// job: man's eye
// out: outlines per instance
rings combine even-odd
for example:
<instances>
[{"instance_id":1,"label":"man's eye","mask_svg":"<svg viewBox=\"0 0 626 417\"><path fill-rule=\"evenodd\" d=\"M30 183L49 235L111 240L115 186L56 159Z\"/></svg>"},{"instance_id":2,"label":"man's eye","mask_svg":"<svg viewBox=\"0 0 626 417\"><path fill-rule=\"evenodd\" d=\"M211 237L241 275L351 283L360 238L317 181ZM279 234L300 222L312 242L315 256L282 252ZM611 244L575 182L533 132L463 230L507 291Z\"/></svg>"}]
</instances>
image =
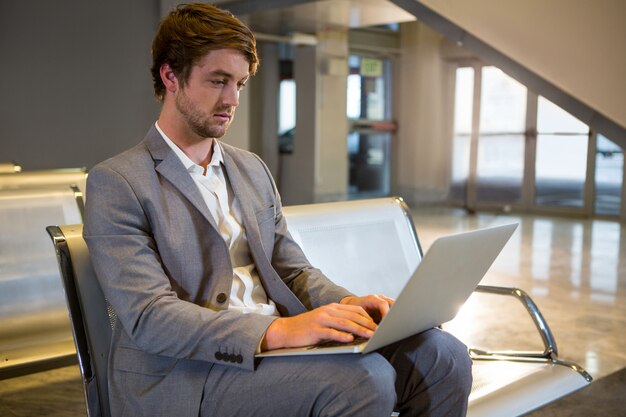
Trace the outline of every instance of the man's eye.
<instances>
[{"instance_id":1,"label":"man's eye","mask_svg":"<svg viewBox=\"0 0 626 417\"><path fill-rule=\"evenodd\" d=\"M246 83L239 83L238 86L238 90L239 90L243 89L246 85Z\"/></svg>"},{"instance_id":2,"label":"man's eye","mask_svg":"<svg viewBox=\"0 0 626 417\"><path fill-rule=\"evenodd\" d=\"M226 81L224 80L213 80L211 81L214 85L218 86L222 86L226 84Z\"/></svg>"}]
</instances>

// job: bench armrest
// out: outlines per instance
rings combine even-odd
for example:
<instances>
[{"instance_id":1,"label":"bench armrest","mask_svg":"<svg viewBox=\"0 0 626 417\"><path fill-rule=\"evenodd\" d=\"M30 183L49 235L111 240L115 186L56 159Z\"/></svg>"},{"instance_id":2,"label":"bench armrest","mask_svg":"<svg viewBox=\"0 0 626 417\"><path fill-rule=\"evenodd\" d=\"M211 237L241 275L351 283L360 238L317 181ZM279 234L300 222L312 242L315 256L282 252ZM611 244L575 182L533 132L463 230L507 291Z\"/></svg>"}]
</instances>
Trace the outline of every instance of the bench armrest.
<instances>
[{"instance_id":1,"label":"bench armrest","mask_svg":"<svg viewBox=\"0 0 626 417\"><path fill-rule=\"evenodd\" d=\"M468 350L473 360L500 360L522 362L551 363L568 367L577 372L588 382L592 381L592 377L580 366L572 362L562 360L558 358L558 352L555 339L546 321L540 311L538 307L526 292L517 288L479 285L475 291L490 294L511 296L521 302L530 316L542 339L544 346L544 352L504 351L488 351L472 348Z\"/></svg>"},{"instance_id":2,"label":"bench armrest","mask_svg":"<svg viewBox=\"0 0 626 417\"><path fill-rule=\"evenodd\" d=\"M519 351L491 352L478 349L470 349L471 356L478 356L482 357L487 356L521 357L530 358L557 359L558 353L555 339L546 321L540 311L538 307L526 292L517 288L479 285L476 289L477 292L499 295L504 295L511 296L520 301L529 314L539 333L543 342L544 348L544 352L523 352Z\"/></svg>"}]
</instances>

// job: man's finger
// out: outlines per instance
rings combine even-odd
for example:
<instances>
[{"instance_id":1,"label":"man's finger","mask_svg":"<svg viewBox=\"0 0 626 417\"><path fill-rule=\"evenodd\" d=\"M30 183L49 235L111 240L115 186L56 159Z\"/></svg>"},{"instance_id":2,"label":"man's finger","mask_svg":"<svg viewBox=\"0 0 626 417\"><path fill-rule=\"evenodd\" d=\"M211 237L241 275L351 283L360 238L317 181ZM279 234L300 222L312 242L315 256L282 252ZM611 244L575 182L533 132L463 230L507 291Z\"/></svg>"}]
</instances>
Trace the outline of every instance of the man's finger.
<instances>
[{"instance_id":1,"label":"man's finger","mask_svg":"<svg viewBox=\"0 0 626 417\"><path fill-rule=\"evenodd\" d=\"M344 332L368 338L372 335L377 326L375 322L367 314L367 316L343 310L334 310L336 311L327 312L319 317L318 323L323 327L335 329Z\"/></svg>"}]
</instances>

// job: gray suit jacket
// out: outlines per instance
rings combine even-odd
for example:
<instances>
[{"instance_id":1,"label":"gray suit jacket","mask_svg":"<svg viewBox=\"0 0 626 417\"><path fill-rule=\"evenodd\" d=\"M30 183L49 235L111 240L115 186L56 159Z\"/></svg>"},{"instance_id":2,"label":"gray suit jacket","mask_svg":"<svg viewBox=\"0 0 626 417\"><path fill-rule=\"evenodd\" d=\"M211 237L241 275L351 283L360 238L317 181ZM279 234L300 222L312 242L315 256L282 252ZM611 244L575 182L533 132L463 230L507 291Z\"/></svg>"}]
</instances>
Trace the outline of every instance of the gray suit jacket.
<instances>
[{"instance_id":1,"label":"gray suit jacket","mask_svg":"<svg viewBox=\"0 0 626 417\"><path fill-rule=\"evenodd\" d=\"M228 248L218 233L213 219L190 175L153 126L139 145L94 167L88 177L84 232L95 270L106 297L119 318L113 333L109 365L110 404L114 416L197 416L207 375L215 363L253 371L255 364L254 353L266 329L275 318L256 314L243 314L228 310L228 298L232 281L232 269ZM350 293L331 282L318 270L312 267L288 232L278 196L269 171L257 155L223 144L225 171L234 193L242 208L243 222L253 259L267 294L277 305L282 315L294 315L331 302L336 302Z\"/></svg>"}]
</instances>

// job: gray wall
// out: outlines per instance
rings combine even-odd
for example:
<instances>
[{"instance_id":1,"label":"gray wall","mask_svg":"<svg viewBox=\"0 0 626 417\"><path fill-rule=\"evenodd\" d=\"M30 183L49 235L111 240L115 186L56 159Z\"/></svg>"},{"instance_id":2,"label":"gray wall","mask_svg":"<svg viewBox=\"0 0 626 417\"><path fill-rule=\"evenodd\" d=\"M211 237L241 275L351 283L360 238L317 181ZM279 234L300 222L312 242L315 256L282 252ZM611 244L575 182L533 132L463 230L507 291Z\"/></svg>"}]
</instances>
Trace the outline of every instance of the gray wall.
<instances>
[{"instance_id":1,"label":"gray wall","mask_svg":"<svg viewBox=\"0 0 626 417\"><path fill-rule=\"evenodd\" d=\"M89 167L141 141L150 124L157 118L160 105L153 97L149 69L151 64L150 51L151 41L159 22L160 4L158 0L117 0L97 1L93 0L25 1L0 1L0 162L12 161L21 165L25 170L76 167Z\"/></svg>"}]
</instances>

